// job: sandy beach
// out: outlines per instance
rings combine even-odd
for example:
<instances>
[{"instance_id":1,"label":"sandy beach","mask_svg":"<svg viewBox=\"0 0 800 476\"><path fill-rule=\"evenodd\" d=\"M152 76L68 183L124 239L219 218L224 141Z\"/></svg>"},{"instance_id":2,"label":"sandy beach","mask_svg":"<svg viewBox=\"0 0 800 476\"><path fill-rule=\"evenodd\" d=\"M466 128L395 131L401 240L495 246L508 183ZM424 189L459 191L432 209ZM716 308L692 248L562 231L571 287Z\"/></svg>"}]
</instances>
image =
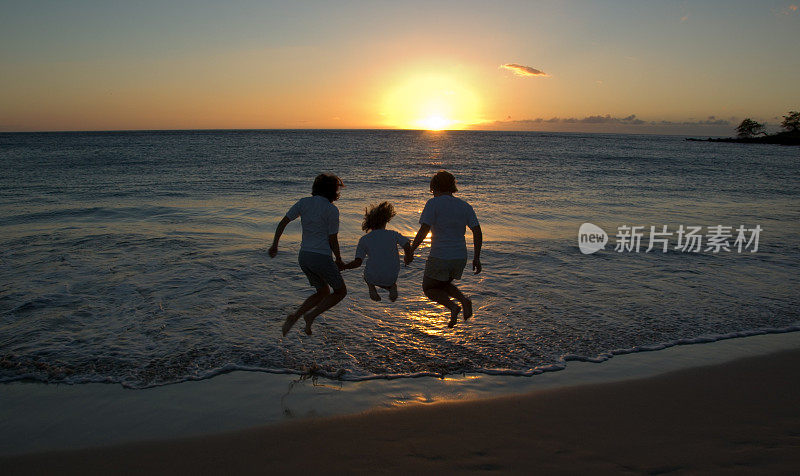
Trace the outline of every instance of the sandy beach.
<instances>
[{"instance_id":1,"label":"sandy beach","mask_svg":"<svg viewBox=\"0 0 800 476\"><path fill-rule=\"evenodd\" d=\"M789 473L800 466L800 385L796 377L800 359L800 349L736 360L725 364L681 370L646 379L569 387L510 397L375 411L357 415L298 421L220 435L159 442L138 443L104 448L26 455L0 459L5 474L35 474L61 472L72 474L131 474L136 473L187 474L323 472L328 473L382 472L394 473L459 471L464 473L492 471L507 473L654 473L679 472Z\"/></svg>"}]
</instances>

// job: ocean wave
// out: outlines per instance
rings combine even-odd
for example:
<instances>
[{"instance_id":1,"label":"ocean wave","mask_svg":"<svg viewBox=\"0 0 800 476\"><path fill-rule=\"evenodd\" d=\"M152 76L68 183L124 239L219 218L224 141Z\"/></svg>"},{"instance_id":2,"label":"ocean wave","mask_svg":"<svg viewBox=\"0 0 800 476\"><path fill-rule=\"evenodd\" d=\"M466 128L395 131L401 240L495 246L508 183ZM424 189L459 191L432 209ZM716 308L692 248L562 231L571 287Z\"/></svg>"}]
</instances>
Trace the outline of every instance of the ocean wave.
<instances>
[{"instance_id":1,"label":"ocean wave","mask_svg":"<svg viewBox=\"0 0 800 476\"><path fill-rule=\"evenodd\" d=\"M475 374L531 377L545 373L564 370L571 361L594 363L602 363L616 356L637 353L658 351L677 346L704 344L725 340L759 335L787 333L800 331L800 323L780 328L763 328L689 338L684 338L662 343L612 350L594 355L563 354L556 361L522 369L494 368L483 368L472 365L461 367L456 363L445 364L446 369L439 371L422 371L402 373L368 374L342 369L332 370L313 364L296 369L254 366L228 363L218 367L190 374L175 376L165 380L154 382L139 382L112 375L75 375L68 365L60 362L48 363L18 359L13 356L0 356L0 383L20 381L30 381L51 384L66 384L73 385L93 383L118 384L130 389L144 389L209 379L235 371L258 372L277 374L317 376L333 380L356 382L375 380L389 380L426 377L439 378L466 373ZM1 375L10 372L16 372L12 375Z\"/></svg>"}]
</instances>

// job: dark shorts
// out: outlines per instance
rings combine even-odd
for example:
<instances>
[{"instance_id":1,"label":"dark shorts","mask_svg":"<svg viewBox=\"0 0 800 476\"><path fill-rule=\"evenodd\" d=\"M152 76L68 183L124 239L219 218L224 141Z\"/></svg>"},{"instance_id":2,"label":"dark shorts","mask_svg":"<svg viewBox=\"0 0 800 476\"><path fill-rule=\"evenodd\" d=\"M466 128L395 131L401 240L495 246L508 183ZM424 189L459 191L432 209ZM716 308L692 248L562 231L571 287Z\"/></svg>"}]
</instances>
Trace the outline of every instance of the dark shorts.
<instances>
[{"instance_id":1,"label":"dark shorts","mask_svg":"<svg viewBox=\"0 0 800 476\"><path fill-rule=\"evenodd\" d=\"M438 281L448 282L461 279L463 271L466 265L466 259L444 259L433 257L429 257L426 262L424 276Z\"/></svg>"},{"instance_id":2,"label":"dark shorts","mask_svg":"<svg viewBox=\"0 0 800 476\"><path fill-rule=\"evenodd\" d=\"M298 257L298 262L302 270L306 275L310 284L318 290L323 288L328 285L335 290L343 288L345 285L340 272L331 256L313 252L304 251L300 251Z\"/></svg>"}]
</instances>

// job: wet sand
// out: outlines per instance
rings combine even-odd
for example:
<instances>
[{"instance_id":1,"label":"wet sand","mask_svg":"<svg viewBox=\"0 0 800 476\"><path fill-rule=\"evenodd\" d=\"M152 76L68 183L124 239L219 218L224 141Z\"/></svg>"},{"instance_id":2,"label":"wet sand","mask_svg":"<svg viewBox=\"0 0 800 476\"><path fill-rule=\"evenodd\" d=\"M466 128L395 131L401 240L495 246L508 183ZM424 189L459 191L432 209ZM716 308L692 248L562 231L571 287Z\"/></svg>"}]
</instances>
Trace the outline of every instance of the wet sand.
<instances>
[{"instance_id":1,"label":"wet sand","mask_svg":"<svg viewBox=\"0 0 800 476\"><path fill-rule=\"evenodd\" d=\"M358 415L304 420L243 431L196 438L0 458L3 474L34 474L64 472L71 474L147 473L210 474L251 474L304 472L347 473L368 471L395 473L451 471L521 473L657 473L678 471L705 472L791 473L800 467L800 400L800 349L733 361L719 365L682 370L646 379L569 387L495 399L422 405L390 410L378 410Z\"/></svg>"}]
</instances>

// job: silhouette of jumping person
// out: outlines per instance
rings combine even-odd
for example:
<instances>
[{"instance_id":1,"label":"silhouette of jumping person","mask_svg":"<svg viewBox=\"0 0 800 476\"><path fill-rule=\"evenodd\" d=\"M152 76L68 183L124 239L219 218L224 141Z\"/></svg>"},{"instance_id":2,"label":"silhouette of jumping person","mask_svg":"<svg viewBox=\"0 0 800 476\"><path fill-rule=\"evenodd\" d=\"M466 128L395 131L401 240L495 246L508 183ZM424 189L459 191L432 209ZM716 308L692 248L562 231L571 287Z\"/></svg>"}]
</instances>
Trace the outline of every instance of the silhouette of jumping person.
<instances>
[{"instance_id":1,"label":"silhouette of jumping person","mask_svg":"<svg viewBox=\"0 0 800 476\"><path fill-rule=\"evenodd\" d=\"M466 226L472 231L474 248L472 267L476 275L481 272L480 254L482 243L482 232L474 210L467 202L452 195L457 192L456 181L453 175L445 171L440 171L431 178L430 189L434 197L428 200L420 217L420 227L411 246L413 252L423 241L430 230L432 234L430 253L426 263L422 285L424 293L429 299L451 310L451 317L447 327L456 326L458 314L463 310L464 322L473 316L472 302L452 282L461 278L467 259L467 251L465 237ZM413 260L413 254L405 256L407 265ZM456 299L460 305L455 302L450 298Z\"/></svg>"},{"instance_id":2,"label":"silhouette of jumping person","mask_svg":"<svg viewBox=\"0 0 800 476\"><path fill-rule=\"evenodd\" d=\"M376 286L389 290L389 299L393 302L397 299L398 293L396 283L400 267L398 252L398 246L403 248L407 257L411 255L410 240L394 230L387 230L386 226L391 219L396 214L393 205L385 201L379 204L371 206L366 212L362 225L362 230L368 233L361 238L358 243L354 260L344 265L342 269L349 269L358 268L367 257L364 278L368 286L371 299L379 302L381 298L377 291Z\"/></svg>"},{"instance_id":3,"label":"silhouette of jumping person","mask_svg":"<svg viewBox=\"0 0 800 476\"><path fill-rule=\"evenodd\" d=\"M341 301L348 293L339 269L343 264L338 243L339 209L332 203L339 198L339 189L344 186L340 178L332 174L321 174L316 177L312 187L312 196L303 198L292 206L277 226L272 245L267 252L272 259L277 255L279 241L287 223L301 216L302 238L298 259L299 265L316 291L303 302L294 313L288 315L282 327L284 337L301 316L305 321L305 331L308 336L312 334L311 326L315 318ZM335 261L331 257L331 252L335 257Z\"/></svg>"}]
</instances>

